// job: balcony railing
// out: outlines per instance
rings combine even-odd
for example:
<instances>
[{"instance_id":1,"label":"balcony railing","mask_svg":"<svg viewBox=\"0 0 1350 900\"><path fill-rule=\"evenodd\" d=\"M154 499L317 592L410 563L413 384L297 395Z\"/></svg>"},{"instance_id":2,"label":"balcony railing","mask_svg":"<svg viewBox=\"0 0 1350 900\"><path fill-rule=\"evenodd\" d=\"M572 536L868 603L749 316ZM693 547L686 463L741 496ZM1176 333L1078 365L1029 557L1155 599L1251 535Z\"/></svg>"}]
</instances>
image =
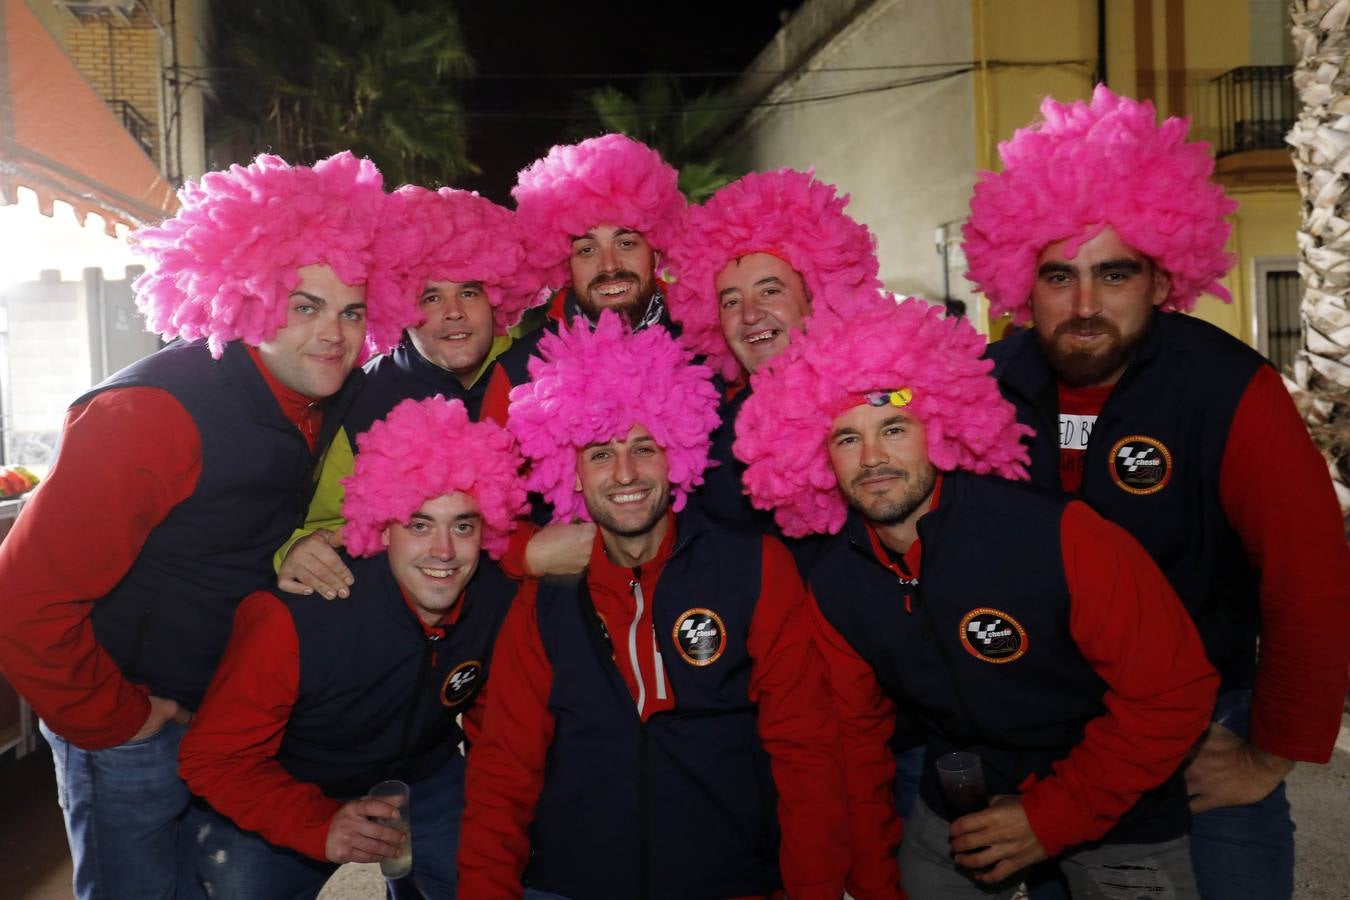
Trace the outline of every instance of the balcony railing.
<instances>
[{"instance_id":1,"label":"balcony railing","mask_svg":"<svg viewBox=\"0 0 1350 900\"><path fill-rule=\"evenodd\" d=\"M1221 157L1236 153L1256 150L1285 149L1284 138L1292 127L1296 116L1296 99L1292 79L1292 66L1251 66L1232 69L1215 79L1218 90L1220 132L1216 156Z\"/></svg>"},{"instance_id":2,"label":"balcony railing","mask_svg":"<svg viewBox=\"0 0 1350 900\"><path fill-rule=\"evenodd\" d=\"M153 124L128 101L119 99L115 99L109 102L111 107L121 120L124 127L137 142L148 157L154 159L155 140L156 136Z\"/></svg>"}]
</instances>

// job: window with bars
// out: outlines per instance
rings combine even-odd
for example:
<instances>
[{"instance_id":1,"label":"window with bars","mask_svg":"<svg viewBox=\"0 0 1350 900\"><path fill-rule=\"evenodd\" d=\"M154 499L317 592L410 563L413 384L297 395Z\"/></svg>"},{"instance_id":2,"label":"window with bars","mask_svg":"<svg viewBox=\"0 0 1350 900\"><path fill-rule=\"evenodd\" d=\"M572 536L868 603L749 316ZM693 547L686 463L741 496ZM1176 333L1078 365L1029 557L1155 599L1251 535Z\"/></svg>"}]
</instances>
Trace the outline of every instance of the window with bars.
<instances>
[{"instance_id":1,"label":"window with bars","mask_svg":"<svg viewBox=\"0 0 1350 900\"><path fill-rule=\"evenodd\" d=\"M1303 337L1300 309L1302 291L1300 275L1296 270L1269 270L1264 273L1264 297L1265 347L1267 356L1281 372L1287 371L1293 364L1297 351L1302 347Z\"/></svg>"}]
</instances>

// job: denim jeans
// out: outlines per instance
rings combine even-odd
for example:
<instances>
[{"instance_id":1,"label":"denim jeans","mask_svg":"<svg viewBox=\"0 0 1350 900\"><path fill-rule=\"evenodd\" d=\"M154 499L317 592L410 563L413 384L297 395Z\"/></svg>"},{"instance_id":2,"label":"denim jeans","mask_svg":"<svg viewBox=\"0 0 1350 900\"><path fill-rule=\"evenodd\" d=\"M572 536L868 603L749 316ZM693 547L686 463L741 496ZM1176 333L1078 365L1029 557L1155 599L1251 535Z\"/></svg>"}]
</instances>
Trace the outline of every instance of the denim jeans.
<instances>
[{"instance_id":1,"label":"denim jeans","mask_svg":"<svg viewBox=\"0 0 1350 900\"><path fill-rule=\"evenodd\" d=\"M195 856L197 875L212 900L313 900L338 866L310 858L289 849L271 844L255 833L242 830L220 814L201 803L205 828L198 833ZM386 881L390 900L454 900L457 888L456 856L463 803L464 757L457 755L433 775L409 784L414 868L406 878Z\"/></svg>"},{"instance_id":2,"label":"denim jeans","mask_svg":"<svg viewBox=\"0 0 1350 900\"><path fill-rule=\"evenodd\" d=\"M92 752L75 747L40 722L40 730L52 749L59 801L63 812L73 863L73 891L77 900L194 900L203 896L191 875L189 846L185 839L190 826L190 793L178 775L177 751L186 727L170 720L155 736Z\"/></svg>"},{"instance_id":3,"label":"denim jeans","mask_svg":"<svg viewBox=\"0 0 1350 900\"><path fill-rule=\"evenodd\" d=\"M1253 804L1209 810L1194 817L1191 836L1192 856L1202 898L1206 900L1229 900L1245 898L1264 900L1290 900L1293 894L1294 854L1294 828L1285 786L1282 782L1269 796ZM1213 719L1243 739L1248 738L1251 700L1250 689L1224 692L1218 699Z\"/></svg>"},{"instance_id":4,"label":"denim jeans","mask_svg":"<svg viewBox=\"0 0 1350 900\"><path fill-rule=\"evenodd\" d=\"M1144 896L1160 900L1199 900L1186 841L1185 837L1154 844L1105 845L1070 853L1056 860L1068 883L1071 896L1078 900L1132 900ZM949 852L948 824L919 799L908 822L900 853L899 863L903 886L911 900L1011 900L1021 878L1015 878L1009 883L987 887L970 878L957 868Z\"/></svg>"}]
</instances>

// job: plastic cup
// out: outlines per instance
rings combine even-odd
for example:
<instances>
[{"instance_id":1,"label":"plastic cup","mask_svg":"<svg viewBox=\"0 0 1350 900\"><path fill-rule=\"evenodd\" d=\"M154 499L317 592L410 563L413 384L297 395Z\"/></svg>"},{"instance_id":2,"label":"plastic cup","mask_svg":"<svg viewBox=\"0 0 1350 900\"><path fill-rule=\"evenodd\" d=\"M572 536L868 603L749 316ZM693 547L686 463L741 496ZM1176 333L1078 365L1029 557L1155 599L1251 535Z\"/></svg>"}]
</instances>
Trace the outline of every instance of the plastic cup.
<instances>
[{"instance_id":1,"label":"plastic cup","mask_svg":"<svg viewBox=\"0 0 1350 900\"><path fill-rule=\"evenodd\" d=\"M943 791L950 821L989 807L990 797L985 781L981 760L977 754L965 751L955 751L936 759L935 765Z\"/></svg>"},{"instance_id":2,"label":"plastic cup","mask_svg":"<svg viewBox=\"0 0 1350 900\"><path fill-rule=\"evenodd\" d=\"M399 879L408 875L412 867L412 855L410 815L410 793L407 784L397 780L387 780L378 784L367 794L367 798L376 798L389 803L399 809L399 815L392 817L373 817L376 822L401 831L405 836L398 856L381 859L380 864L382 875L388 879Z\"/></svg>"}]
</instances>

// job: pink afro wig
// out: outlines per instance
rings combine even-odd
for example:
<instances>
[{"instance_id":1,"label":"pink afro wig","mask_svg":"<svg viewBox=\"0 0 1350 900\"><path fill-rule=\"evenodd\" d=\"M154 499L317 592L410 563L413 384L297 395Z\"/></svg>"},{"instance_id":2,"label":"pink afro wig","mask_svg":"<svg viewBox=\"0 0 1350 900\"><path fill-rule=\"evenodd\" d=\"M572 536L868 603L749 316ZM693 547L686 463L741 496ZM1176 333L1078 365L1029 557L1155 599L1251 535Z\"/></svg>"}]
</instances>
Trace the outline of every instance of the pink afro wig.
<instances>
[{"instance_id":1,"label":"pink afro wig","mask_svg":"<svg viewBox=\"0 0 1350 900\"><path fill-rule=\"evenodd\" d=\"M342 481L345 492L342 510L347 521L342 533L348 551L357 556L370 556L382 550L381 532L390 523L406 524L424 502L460 490L474 497L483 519L483 549L497 559L505 550L517 518L528 510L527 495L518 471L523 463L511 433L491 421L471 422L462 401L435 397L421 401L406 399L357 438L358 451L353 474Z\"/></svg>"},{"instance_id":2,"label":"pink afro wig","mask_svg":"<svg viewBox=\"0 0 1350 900\"><path fill-rule=\"evenodd\" d=\"M180 211L158 225L140 229L132 235L138 251L150 262L149 271L136 280L137 303L151 329L166 338L207 339L213 355L219 358L226 342L238 339L255 346L272 338L288 319L287 298L298 282L298 267L326 263L345 284L371 283L366 296L369 335L380 335L397 328L406 304L376 277L372 242L386 210L381 176L374 164L344 151L310 166L292 166L277 156L259 155L252 164L206 174L199 183L188 182L179 190Z\"/></svg>"},{"instance_id":3,"label":"pink afro wig","mask_svg":"<svg viewBox=\"0 0 1350 900\"><path fill-rule=\"evenodd\" d=\"M519 221L524 231L532 265L542 272L547 282L555 287L567 284L570 279L567 263L571 250L571 238L582 235L598 225L612 225L639 231L656 250L666 250L685 205L675 169L664 162L657 151L621 134L608 134L575 144L554 146L547 155L520 172L512 194L516 201Z\"/></svg>"},{"instance_id":4,"label":"pink afro wig","mask_svg":"<svg viewBox=\"0 0 1350 900\"><path fill-rule=\"evenodd\" d=\"M1019 324L1030 317L1029 300L1034 282L1037 258L1044 247L1067 238L1069 255L1107 226L1114 228L1123 241L1150 258L1170 276L1170 291L1161 308L1189 312L1204 291L1229 302L1231 295L1217 282L1232 265L1232 257L1223 250L1231 225L1224 219L1238 207L1210 177L1215 163L1205 142L1186 142L1189 120L1170 118L1156 126L1153 104L1119 96L1099 84L1090 103L1061 104L1048 97L1041 103L1042 122L1017 131L1012 139L998 145L1005 169L1000 173L984 172L975 187L970 217L963 230L969 278L988 296L993 314L1012 313Z\"/></svg>"},{"instance_id":5,"label":"pink afro wig","mask_svg":"<svg viewBox=\"0 0 1350 900\"><path fill-rule=\"evenodd\" d=\"M667 258L676 281L668 288L671 316L683 326L682 340L696 353L705 355L708 365L728 379L737 376L740 367L722 335L715 278L732 261L752 253L769 253L787 262L802 278L811 297L813 314L829 313L848 317L858 302L874 302L881 291L875 239L868 229L843 212L850 197L838 195L834 186L815 180L809 172L781 169L773 172L753 173L723 187L703 204L687 209L680 230Z\"/></svg>"},{"instance_id":6,"label":"pink afro wig","mask_svg":"<svg viewBox=\"0 0 1350 900\"><path fill-rule=\"evenodd\" d=\"M837 532L846 520L846 506L828 456L827 437L834 418L863 401L863 395L871 391L908 389L912 394L905 409L925 424L928 454L934 466L942 470L963 469L1025 480L1029 456L1020 439L1032 430L1016 422L1013 406L1003 398L989 372L993 362L983 358L985 339L963 318L945 317L943 308L916 298L897 303L871 305L852 319L814 318L786 350L750 379L753 392L738 414L733 452L747 466L743 481L754 507L774 510L776 521L787 536Z\"/></svg>"},{"instance_id":7,"label":"pink afro wig","mask_svg":"<svg viewBox=\"0 0 1350 900\"><path fill-rule=\"evenodd\" d=\"M524 241L514 213L472 192L443 188L436 192L407 184L389 197L391 227L384 228L374 241L374 252L410 311L404 326L420 324L425 318L418 312L416 301L428 281L482 282L492 308L497 334L516 324L527 309L547 298L539 296L541 281L525 263ZM395 333L394 340L380 347L382 352L398 341Z\"/></svg>"},{"instance_id":8,"label":"pink afro wig","mask_svg":"<svg viewBox=\"0 0 1350 900\"><path fill-rule=\"evenodd\" d=\"M554 521L591 520L580 493L575 492L576 452L589 444L624 438L634 424L642 424L666 453L675 511L682 509L688 493L701 484L711 444L710 435L718 424L718 398L706 366L692 364L691 354L659 326L633 334L615 312L604 311L593 332L580 320L539 341L539 356L528 361L532 380L511 390L508 425L532 465L526 483L554 506Z\"/></svg>"}]
</instances>

